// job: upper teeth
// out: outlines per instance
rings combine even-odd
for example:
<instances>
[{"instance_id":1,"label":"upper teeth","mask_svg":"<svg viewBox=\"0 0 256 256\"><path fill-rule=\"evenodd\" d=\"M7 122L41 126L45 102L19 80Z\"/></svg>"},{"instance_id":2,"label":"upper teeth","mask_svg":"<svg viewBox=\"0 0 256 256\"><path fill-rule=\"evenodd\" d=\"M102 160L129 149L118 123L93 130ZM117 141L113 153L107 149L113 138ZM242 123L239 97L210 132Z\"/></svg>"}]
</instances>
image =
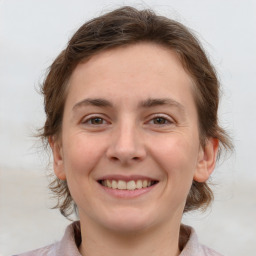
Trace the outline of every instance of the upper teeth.
<instances>
[{"instance_id":1,"label":"upper teeth","mask_svg":"<svg viewBox=\"0 0 256 256\"><path fill-rule=\"evenodd\" d=\"M110 188L124 190L132 190L144 188L152 185L153 183L152 181L146 180L136 180L138 181L131 180L127 182L122 180L117 180L119 181L113 180L103 180L102 182L102 186L103 185Z\"/></svg>"}]
</instances>

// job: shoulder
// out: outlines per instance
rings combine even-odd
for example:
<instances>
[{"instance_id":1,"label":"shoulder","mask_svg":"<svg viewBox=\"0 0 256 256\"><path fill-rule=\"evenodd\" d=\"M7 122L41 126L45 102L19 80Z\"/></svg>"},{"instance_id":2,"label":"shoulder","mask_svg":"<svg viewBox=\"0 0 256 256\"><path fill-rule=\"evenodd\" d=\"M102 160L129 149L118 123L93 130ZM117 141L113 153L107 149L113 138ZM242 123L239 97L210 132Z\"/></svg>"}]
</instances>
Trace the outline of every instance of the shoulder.
<instances>
[{"instance_id":1,"label":"shoulder","mask_svg":"<svg viewBox=\"0 0 256 256\"><path fill-rule=\"evenodd\" d=\"M223 256L223 255L219 253L214 250L203 245L199 245L201 246L200 250L202 251L202 255L209 256Z\"/></svg>"},{"instance_id":2,"label":"shoulder","mask_svg":"<svg viewBox=\"0 0 256 256\"><path fill-rule=\"evenodd\" d=\"M199 243L198 238L194 229L193 228L188 226L182 225L181 228L180 235L181 239L181 243L180 246L182 247L182 251L180 255L181 256L223 256L223 255L210 248L206 247L206 246Z\"/></svg>"},{"instance_id":3,"label":"shoulder","mask_svg":"<svg viewBox=\"0 0 256 256\"><path fill-rule=\"evenodd\" d=\"M17 255L13 255L16 256L47 256L45 255L49 256L56 255L55 250L57 243L54 244L50 245L49 245L45 247L34 250L27 252Z\"/></svg>"},{"instance_id":4,"label":"shoulder","mask_svg":"<svg viewBox=\"0 0 256 256\"><path fill-rule=\"evenodd\" d=\"M80 234L80 226L78 222L73 223L67 227L65 233L63 237L60 241L42 248L41 248L14 256L60 256L58 255L67 256L71 256L69 255L76 256L81 256L80 252L79 254L78 246L80 242L79 239L81 238L77 235Z\"/></svg>"}]
</instances>

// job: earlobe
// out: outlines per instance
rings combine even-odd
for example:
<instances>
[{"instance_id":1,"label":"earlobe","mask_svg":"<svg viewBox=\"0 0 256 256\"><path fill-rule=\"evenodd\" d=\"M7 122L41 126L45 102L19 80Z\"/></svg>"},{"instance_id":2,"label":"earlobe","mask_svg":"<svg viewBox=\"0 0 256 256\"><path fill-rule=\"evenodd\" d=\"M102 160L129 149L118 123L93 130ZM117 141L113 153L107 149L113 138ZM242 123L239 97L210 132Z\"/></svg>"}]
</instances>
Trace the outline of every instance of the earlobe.
<instances>
[{"instance_id":1,"label":"earlobe","mask_svg":"<svg viewBox=\"0 0 256 256\"><path fill-rule=\"evenodd\" d=\"M52 150L53 156L53 166L55 174L58 178L62 180L66 180L66 177L64 169L63 160L63 155L61 143L54 137L53 136L48 139L50 140L48 140Z\"/></svg>"},{"instance_id":2,"label":"earlobe","mask_svg":"<svg viewBox=\"0 0 256 256\"><path fill-rule=\"evenodd\" d=\"M194 174L194 180L198 182L206 182L212 173L215 167L218 149L219 144L219 140L216 138L208 138L206 142L205 147L200 149L198 161L197 168Z\"/></svg>"}]
</instances>

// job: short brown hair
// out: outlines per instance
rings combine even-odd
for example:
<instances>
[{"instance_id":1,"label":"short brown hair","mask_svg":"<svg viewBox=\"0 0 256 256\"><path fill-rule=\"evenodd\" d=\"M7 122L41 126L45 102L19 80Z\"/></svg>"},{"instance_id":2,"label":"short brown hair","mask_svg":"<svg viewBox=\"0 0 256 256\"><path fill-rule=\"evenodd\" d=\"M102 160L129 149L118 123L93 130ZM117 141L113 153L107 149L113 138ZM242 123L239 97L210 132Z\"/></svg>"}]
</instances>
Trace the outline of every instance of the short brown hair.
<instances>
[{"instance_id":1,"label":"short brown hair","mask_svg":"<svg viewBox=\"0 0 256 256\"><path fill-rule=\"evenodd\" d=\"M157 15L151 10L140 10L130 7L123 7L91 20L80 27L70 40L65 50L63 50L50 67L49 72L42 86L42 91L44 98L46 121L41 136L48 144L48 139L59 134L61 130L64 106L65 104L67 83L74 69L82 60L87 59L102 51L113 48L143 42L152 42L168 48L174 51L179 57L184 69L192 76L195 86L195 91L194 95L199 119L200 142L203 147L206 140L211 137L218 139L222 148L231 149L232 145L226 133L219 125L217 116L219 101L219 83L214 69L197 39L188 29L180 23L162 16ZM205 181L201 183L193 181L185 206L184 212L201 208L206 208L213 199L213 193ZM75 205L69 191L66 181L62 181L55 177L49 186L58 198L58 202L55 208L60 208L61 213L67 217L73 210Z\"/></svg>"}]
</instances>

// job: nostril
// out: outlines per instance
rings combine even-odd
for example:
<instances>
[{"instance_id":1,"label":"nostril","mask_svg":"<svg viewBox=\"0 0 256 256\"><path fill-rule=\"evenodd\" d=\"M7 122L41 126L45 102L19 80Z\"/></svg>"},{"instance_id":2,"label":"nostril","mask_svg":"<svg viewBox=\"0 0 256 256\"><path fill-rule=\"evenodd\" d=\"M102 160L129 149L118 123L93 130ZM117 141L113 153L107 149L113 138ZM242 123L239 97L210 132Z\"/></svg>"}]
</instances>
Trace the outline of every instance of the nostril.
<instances>
[{"instance_id":1,"label":"nostril","mask_svg":"<svg viewBox=\"0 0 256 256\"><path fill-rule=\"evenodd\" d=\"M115 157L117 156L113 156L109 159L113 162L119 162L119 161L123 162L127 162L131 161L134 162L132 161L137 162L140 160L140 157L133 157L129 159L131 160L124 158L126 159L119 157L121 158Z\"/></svg>"},{"instance_id":2,"label":"nostril","mask_svg":"<svg viewBox=\"0 0 256 256\"><path fill-rule=\"evenodd\" d=\"M111 157L111 160L116 161L120 160L117 158L119 157L113 157L115 156Z\"/></svg>"}]
</instances>

